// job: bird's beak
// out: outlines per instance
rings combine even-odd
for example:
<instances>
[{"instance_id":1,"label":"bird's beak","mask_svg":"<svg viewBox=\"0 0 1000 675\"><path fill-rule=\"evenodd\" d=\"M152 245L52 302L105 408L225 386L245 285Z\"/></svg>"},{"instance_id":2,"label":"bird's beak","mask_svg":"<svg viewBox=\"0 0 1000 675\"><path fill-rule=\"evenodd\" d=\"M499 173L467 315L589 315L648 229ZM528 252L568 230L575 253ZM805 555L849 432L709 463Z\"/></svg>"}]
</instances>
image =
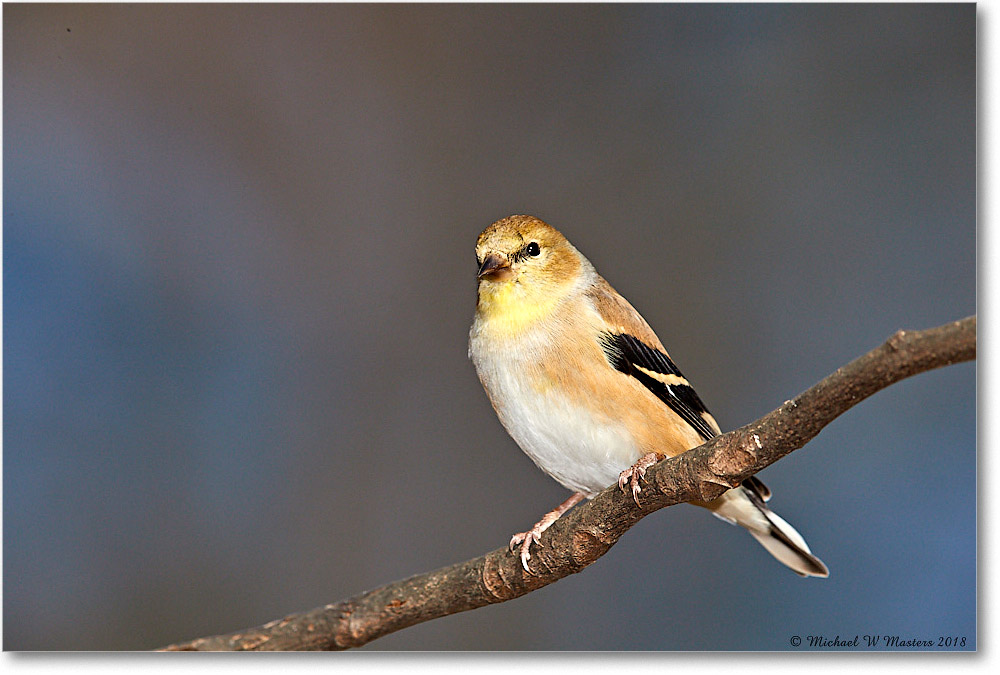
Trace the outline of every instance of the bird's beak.
<instances>
[{"instance_id":1,"label":"bird's beak","mask_svg":"<svg viewBox=\"0 0 1000 675\"><path fill-rule=\"evenodd\" d=\"M487 279L495 281L500 281L508 279L512 276L512 273L509 261L495 253L491 253L486 256L481 265L477 275L479 279Z\"/></svg>"}]
</instances>

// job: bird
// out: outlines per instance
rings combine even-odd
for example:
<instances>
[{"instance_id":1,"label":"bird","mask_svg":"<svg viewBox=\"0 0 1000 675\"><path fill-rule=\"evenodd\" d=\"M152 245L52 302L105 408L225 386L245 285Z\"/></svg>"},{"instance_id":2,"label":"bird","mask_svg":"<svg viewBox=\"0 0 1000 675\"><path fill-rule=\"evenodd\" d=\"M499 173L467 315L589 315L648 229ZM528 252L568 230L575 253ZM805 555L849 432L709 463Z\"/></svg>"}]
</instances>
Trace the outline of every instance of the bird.
<instances>
[{"instance_id":1,"label":"bird","mask_svg":"<svg viewBox=\"0 0 1000 675\"><path fill-rule=\"evenodd\" d=\"M512 215L492 223L481 232L476 243L477 302L469 340L469 355L488 398L504 428L536 466L574 493L527 531L514 534L508 546L530 575L531 544L541 545L541 534L575 505L615 483L638 503L646 470L662 458L676 456L722 433L718 424L643 317L556 228L530 215ZM692 502L731 524L742 526L776 559L802 577L828 577L828 567L813 554L800 533L766 506L771 494L761 481L753 476L711 502Z\"/></svg>"}]
</instances>

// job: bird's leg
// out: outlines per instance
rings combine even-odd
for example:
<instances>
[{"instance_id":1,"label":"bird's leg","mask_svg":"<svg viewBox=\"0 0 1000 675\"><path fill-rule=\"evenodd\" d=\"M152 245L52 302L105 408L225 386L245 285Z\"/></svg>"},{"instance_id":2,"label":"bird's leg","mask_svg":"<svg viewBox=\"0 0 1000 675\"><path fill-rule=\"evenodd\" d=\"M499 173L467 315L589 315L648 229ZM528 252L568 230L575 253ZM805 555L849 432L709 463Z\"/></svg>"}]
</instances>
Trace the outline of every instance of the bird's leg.
<instances>
[{"instance_id":1,"label":"bird's leg","mask_svg":"<svg viewBox=\"0 0 1000 675\"><path fill-rule=\"evenodd\" d=\"M563 514L587 497L583 493L577 492L551 511L545 514L529 531L514 534L509 543L510 551L514 552L516 546L520 543L520 557L522 566L526 572L531 573L527 563L530 558L530 546L533 541L541 546L540 538L541 534L560 518Z\"/></svg>"},{"instance_id":2,"label":"bird's leg","mask_svg":"<svg viewBox=\"0 0 1000 675\"><path fill-rule=\"evenodd\" d=\"M650 452L642 457L628 469L620 473L618 483L620 488L625 492L626 482L630 485L631 492L635 502L639 507L638 493L642 490L638 482L644 477L647 468L655 464L659 459L658 454Z\"/></svg>"}]
</instances>

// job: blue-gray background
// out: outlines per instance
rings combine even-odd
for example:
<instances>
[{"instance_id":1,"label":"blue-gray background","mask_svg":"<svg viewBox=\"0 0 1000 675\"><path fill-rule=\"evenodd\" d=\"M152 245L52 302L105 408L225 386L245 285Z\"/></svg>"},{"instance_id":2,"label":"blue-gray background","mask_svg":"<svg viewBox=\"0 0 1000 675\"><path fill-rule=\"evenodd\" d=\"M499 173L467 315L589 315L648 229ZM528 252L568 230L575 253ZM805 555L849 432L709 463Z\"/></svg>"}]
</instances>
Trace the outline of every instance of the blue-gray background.
<instances>
[{"instance_id":1,"label":"blue-gray background","mask_svg":"<svg viewBox=\"0 0 1000 675\"><path fill-rule=\"evenodd\" d=\"M510 213L532 213L559 227L649 320L725 429L754 420L899 329L928 327L975 313L975 6L86 6L4 5L4 649L140 649L258 624L494 549L568 494L531 464L497 423L465 354L475 289L473 243L481 228ZM832 570L829 580L801 580L776 563L748 535L688 506L666 509L644 520L592 568L524 598L414 627L370 644L369 649L787 649L791 636L876 634L925 639L956 635L976 646L975 367L963 364L901 382L848 412L810 445L763 472L776 510L797 526Z\"/></svg>"}]
</instances>

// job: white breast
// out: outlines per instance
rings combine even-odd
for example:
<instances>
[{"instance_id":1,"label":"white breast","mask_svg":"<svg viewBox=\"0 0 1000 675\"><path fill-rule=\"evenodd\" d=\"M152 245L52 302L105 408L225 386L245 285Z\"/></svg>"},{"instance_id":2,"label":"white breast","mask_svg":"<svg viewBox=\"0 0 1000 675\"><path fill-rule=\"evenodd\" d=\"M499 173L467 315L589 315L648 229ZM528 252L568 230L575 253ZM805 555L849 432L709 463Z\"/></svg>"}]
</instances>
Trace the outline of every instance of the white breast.
<instances>
[{"instance_id":1,"label":"white breast","mask_svg":"<svg viewBox=\"0 0 1000 675\"><path fill-rule=\"evenodd\" d=\"M570 401L552 388L541 391L524 374L523 363L537 355L538 350L532 349L531 339L522 337L515 346L498 345L492 340L488 350L475 324L470 337L470 356L505 428L527 455L544 471L570 490L582 492L590 497L617 481L619 474L642 456L638 446L623 425L613 420L597 419L583 407Z\"/></svg>"}]
</instances>

